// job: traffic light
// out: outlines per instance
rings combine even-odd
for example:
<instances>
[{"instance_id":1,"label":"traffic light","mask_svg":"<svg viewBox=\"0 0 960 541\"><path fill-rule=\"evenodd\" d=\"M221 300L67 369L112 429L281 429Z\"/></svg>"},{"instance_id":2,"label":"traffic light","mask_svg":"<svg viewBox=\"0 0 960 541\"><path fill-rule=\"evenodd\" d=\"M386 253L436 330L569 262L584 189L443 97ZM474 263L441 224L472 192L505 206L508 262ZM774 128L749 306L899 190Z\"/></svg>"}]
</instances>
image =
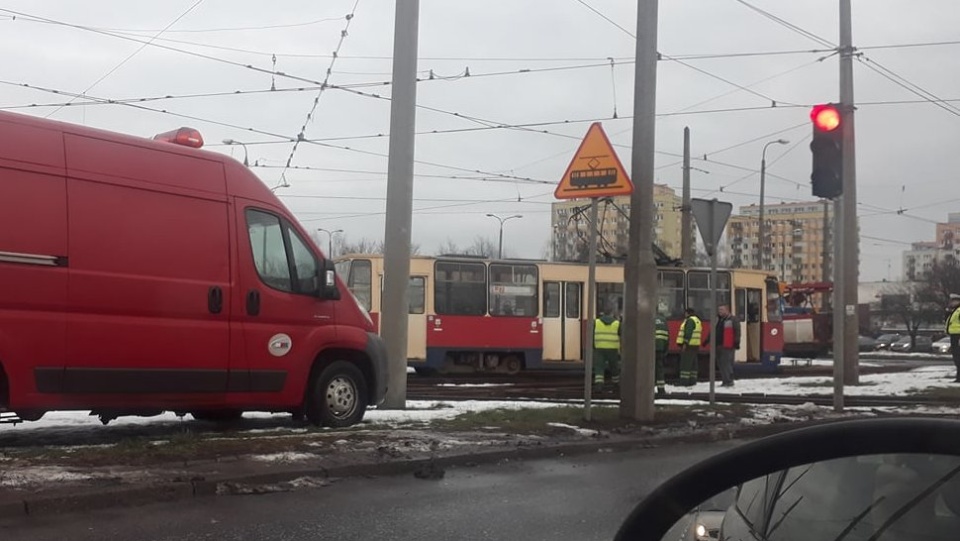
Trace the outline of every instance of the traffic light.
<instances>
[{"instance_id":1,"label":"traffic light","mask_svg":"<svg viewBox=\"0 0 960 541\"><path fill-rule=\"evenodd\" d=\"M813 139L810 145L813 157L813 165L811 177L813 196L828 199L833 199L841 195L843 191L843 182L842 165L843 161L842 142L842 118L839 108L834 104L816 105L811 111L811 118L813 125Z\"/></svg>"}]
</instances>

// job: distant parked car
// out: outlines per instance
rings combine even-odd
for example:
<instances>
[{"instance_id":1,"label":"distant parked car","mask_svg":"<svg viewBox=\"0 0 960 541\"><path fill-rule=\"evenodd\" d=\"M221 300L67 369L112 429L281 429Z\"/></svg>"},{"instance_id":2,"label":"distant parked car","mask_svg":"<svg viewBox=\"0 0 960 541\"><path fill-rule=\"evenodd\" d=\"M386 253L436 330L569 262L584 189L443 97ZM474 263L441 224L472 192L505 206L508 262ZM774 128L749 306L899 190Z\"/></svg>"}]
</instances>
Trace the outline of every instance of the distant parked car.
<instances>
[{"instance_id":1,"label":"distant parked car","mask_svg":"<svg viewBox=\"0 0 960 541\"><path fill-rule=\"evenodd\" d=\"M943 354L948 354L951 352L950 341L949 335L940 339L933 343L933 352Z\"/></svg>"},{"instance_id":2,"label":"distant parked car","mask_svg":"<svg viewBox=\"0 0 960 541\"><path fill-rule=\"evenodd\" d=\"M863 352L867 352L874 351L877 345L877 341L870 337L861 335L858 338L859 351Z\"/></svg>"},{"instance_id":3,"label":"distant parked car","mask_svg":"<svg viewBox=\"0 0 960 541\"><path fill-rule=\"evenodd\" d=\"M876 349L879 350L889 349L892 344L897 342L902 337L898 334L894 333L895 334L884 334L880 336L876 339Z\"/></svg>"},{"instance_id":4,"label":"distant parked car","mask_svg":"<svg viewBox=\"0 0 960 541\"><path fill-rule=\"evenodd\" d=\"M930 337L922 336L917 336L915 342L915 346L911 349L911 340L909 336L903 336L896 342L889 346L890 351L899 352L933 352L933 342Z\"/></svg>"}]
</instances>

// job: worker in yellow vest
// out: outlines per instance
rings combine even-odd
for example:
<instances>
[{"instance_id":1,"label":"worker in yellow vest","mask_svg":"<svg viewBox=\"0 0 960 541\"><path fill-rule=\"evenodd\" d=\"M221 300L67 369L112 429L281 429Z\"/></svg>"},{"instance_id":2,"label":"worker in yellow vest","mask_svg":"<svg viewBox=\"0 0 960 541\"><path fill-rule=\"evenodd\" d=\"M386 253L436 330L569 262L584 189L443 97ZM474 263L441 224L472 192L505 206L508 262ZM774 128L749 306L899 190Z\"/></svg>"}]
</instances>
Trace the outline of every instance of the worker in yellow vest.
<instances>
[{"instance_id":1,"label":"worker in yellow vest","mask_svg":"<svg viewBox=\"0 0 960 541\"><path fill-rule=\"evenodd\" d=\"M605 382L605 372L609 372L613 383L618 385L620 374L620 321L612 316L610 310L605 310L595 322L594 331L594 350L592 371L594 387L601 387Z\"/></svg>"},{"instance_id":2,"label":"worker in yellow vest","mask_svg":"<svg viewBox=\"0 0 960 541\"><path fill-rule=\"evenodd\" d=\"M957 370L954 381L960 384L960 295L956 294L951 294L948 308L947 309L948 314L945 327L946 334L950 337L951 351L953 361Z\"/></svg>"},{"instance_id":3,"label":"worker in yellow vest","mask_svg":"<svg viewBox=\"0 0 960 541\"><path fill-rule=\"evenodd\" d=\"M702 322L691 307L684 311L686 317L677 335L676 343L680 348L680 360L679 385L684 386L692 386L696 384L698 375L698 355L702 339Z\"/></svg>"}]
</instances>

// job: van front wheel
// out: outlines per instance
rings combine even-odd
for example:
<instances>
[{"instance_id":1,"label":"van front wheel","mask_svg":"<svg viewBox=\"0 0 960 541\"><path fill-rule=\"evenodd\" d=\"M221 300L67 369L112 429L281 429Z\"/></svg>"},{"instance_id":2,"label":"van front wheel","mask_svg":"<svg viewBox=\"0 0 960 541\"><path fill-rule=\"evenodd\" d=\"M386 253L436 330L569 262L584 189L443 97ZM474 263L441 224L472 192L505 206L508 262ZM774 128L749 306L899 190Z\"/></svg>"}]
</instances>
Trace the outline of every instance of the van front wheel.
<instances>
[{"instance_id":1,"label":"van front wheel","mask_svg":"<svg viewBox=\"0 0 960 541\"><path fill-rule=\"evenodd\" d=\"M306 414L311 424L341 428L354 425L362 420L368 401L368 392L366 383L362 373L355 365L344 361L336 361L322 371L312 382L307 401Z\"/></svg>"}]
</instances>

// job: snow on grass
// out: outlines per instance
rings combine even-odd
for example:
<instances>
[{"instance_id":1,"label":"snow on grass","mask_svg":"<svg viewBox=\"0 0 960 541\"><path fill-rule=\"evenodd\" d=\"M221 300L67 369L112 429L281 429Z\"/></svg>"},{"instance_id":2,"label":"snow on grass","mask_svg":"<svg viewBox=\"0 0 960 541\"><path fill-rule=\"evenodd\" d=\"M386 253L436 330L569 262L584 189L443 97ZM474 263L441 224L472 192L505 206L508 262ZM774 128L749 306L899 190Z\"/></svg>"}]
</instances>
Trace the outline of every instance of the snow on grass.
<instances>
[{"instance_id":1,"label":"snow on grass","mask_svg":"<svg viewBox=\"0 0 960 541\"><path fill-rule=\"evenodd\" d=\"M819 367L828 366L832 367L834 363L832 359L813 359L803 358L783 357L780 364L784 367L801 366L817 366ZM879 367L884 365L882 363L859 362L860 367Z\"/></svg>"},{"instance_id":2,"label":"snow on grass","mask_svg":"<svg viewBox=\"0 0 960 541\"><path fill-rule=\"evenodd\" d=\"M599 433L597 430L587 429L563 423L555 422L547 422L547 426L558 428L569 429L582 436L595 436Z\"/></svg>"},{"instance_id":3,"label":"snow on grass","mask_svg":"<svg viewBox=\"0 0 960 541\"><path fill-rule=\"evenodd\" d=\"M40 484L82 482L96 479L115 478L119 475L91 472L82 472L74 471L58 466L30 466L28 467L19 467L15 470L8 470L0 472L0 487L9 488L22 488Z\"/></svg>"},{"instance_id":4,"label":"snow on grass","mask_svg":"<svg viewBox=\"0 0 960 541\"><path fill-rule=\"evenodd\" d=\"M251 455L249 459L262 462L271 462L280 463L302 461L317 458L317 455L309 453L293 452L281 452L277 453L258 455Z\"/></svg>"},{"instance_id":5,"label":"snow on grass","mask_svg":"<svg viewBox=\"0 0 960 541\"><path fill-rule=\"evenodd\" d=\"M949 377L955 373L955 368L944 366L931 366L916 369L906 372L860 375L861 386L844 386L844 394L850 396L866 395L877 396L904 396L928 389L952 387ZM733 388L716 387L717 393L756 394L811 395L832 395L832 377L793 377L791 378L762 378L737 380ZM693 387L680 387L668 386L668 390L674 392L709 392L709 382L699 382Z\"/></svg>"},{"instance_id":6,"label":"snow on grass","mask_svg":"<svg viewBox=\"0 0 960 541\"><path fill-rule=\"evenodd\" d=\"M439 420L446 420L455 418L462 414L491 410L504 409L512 410L556 407L559 404L548 402L514 401L468 401L407 401L407 408L403 410L388 410L372 409L368 410L364 418L365 423L389 424L426 423Z\"/></svg>"}]
</instances>

